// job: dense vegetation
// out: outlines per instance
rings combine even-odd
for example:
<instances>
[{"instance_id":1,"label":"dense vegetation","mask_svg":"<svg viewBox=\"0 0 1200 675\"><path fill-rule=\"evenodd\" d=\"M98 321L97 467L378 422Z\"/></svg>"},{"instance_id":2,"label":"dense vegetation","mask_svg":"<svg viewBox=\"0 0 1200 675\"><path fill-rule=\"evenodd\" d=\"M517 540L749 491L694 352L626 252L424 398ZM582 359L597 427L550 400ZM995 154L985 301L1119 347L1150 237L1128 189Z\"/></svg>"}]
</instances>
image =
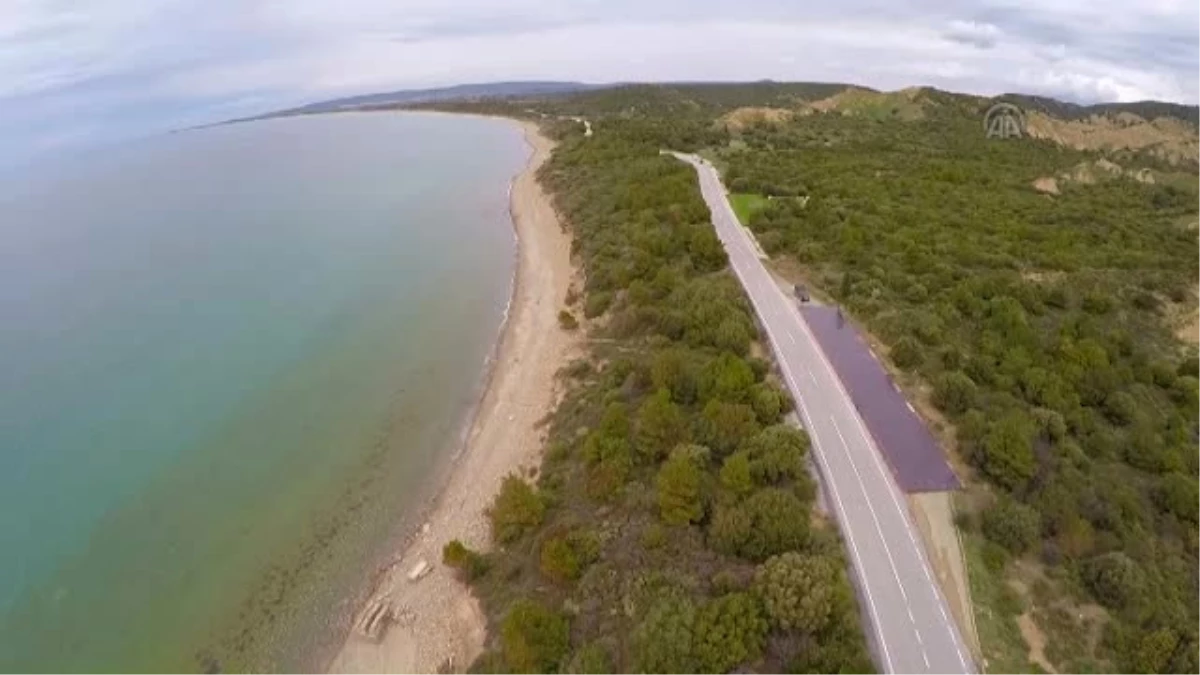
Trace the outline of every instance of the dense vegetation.
<instances>
[{"instance_id":1,"label":"dense vegetation","mask_svg":"<svg viewBox=\"0 0 1200 675\"><path fill-rule=\"evenodd\" d=\"M1018 557L1025 572L1044 570L1035 602L1059 631L1059 666L1071 670L1113 666L1131 672L1164 671L1197 672L1197 361L1173 337L1164 317L1195 305L1197 266L1195 176L1189 189L1122 179L1097 184L1065 183L1053 198L1030 188L1036 178L1053 175L1096 157L1032 141L988 142L968 116L934 113L921 122L885 125L831 114L786 125L749 129L729 148L718 151L731 191L779 196L749 220L768 253L792 257L815 283L851 311L889 348L894 364L931 388L930 400L957 429L958 454L992 490L973 490L982 511L963 518L968 528L980 521L992 574L1002 575ZM1089 632L1057 597L1089 596L1108 610L1101 644L1092 651L1080 636Z\"/></svg>"},{"instance_id":2,"label":"dense vegetation","mask_svg":"<svg viewBox=\"0 0 1200 675\"><path fill-rule=\"evenodd\" d=\"M655 155L660 148L703 151L717 162L744 218L781 267L839 303L878 340L915 399L937 409L935 424L968 479L960 516L985 655L995 668L1031 669L1015 618L1028 613L1047 636L1046 657L1061 671L1197 672L1198 370L1197 355L1173 336L1167 319L1196 306L1196 166L1170 167L1151 156L1127 151L1113 156L1130 168L1183 172L1183 179L1148 184L1121 176L1096 182L1060 180L1058 194L1041 194L1031 184L1102 158L1045 142L986 140L979 121L989 101L928 90L907 104L905 122L882 115L813 114L732 131L715 121L732 107L773 105L828 96L822 85L739 85L731 87L627 87L538 102L463 104L505 114L587 115L596 133L585 142L572 122L557 126L564 142L543 177L573 229L588 281L580 315L593 320L588 333L613 339L573 368L575 389L554 420L553 443L536 491L546 516L497 555L479 587L498 623L519 599L531 599L569 619L571 637L556 663L573 670L781 668L831 670L867 667L832 527L774 515L809 509L814 488L801 466L808 439L775 423L786 401L753 351L754 326L710 232L689 171ZM481 666L516 667L500 643ZM1144 113L1179 114L1172 106L1143 105Z\"/></svg>"},{"instance_id":3,"label":"dense vegetation","mask_svg":"<svg viewBox=\"0 0 1200 675\"><path fill-rule=\"evenodd\" d=\"M560 145L540 175L574 234L574 247L587 279L572 314L582 317L593 343L590 355L569 367L570 392L551 421L549 447L536 483L514 476L507 479L490 513L498 549L483 556L452 542L444 556L476 590L497 627L477 670L509 672L558 671L726 672L737 669L807 672L871 670L836 528L814 512L815 487L807 469L808 438L781 420L792 404L756 351L756 328L740 289L725 268L726 260L689 167L657 152L664 143L707 137L708 131L643 121L606 123L596 137L584 139L573 125L560 126Z\"/></svg>"}]
</instances>

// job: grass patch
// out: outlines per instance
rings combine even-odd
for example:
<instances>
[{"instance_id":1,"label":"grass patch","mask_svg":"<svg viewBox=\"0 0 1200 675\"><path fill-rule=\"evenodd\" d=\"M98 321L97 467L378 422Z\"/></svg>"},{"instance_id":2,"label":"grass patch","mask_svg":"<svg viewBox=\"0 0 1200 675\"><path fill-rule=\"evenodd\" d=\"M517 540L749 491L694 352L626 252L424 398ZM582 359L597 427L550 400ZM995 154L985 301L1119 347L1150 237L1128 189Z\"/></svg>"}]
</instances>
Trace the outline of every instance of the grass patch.
<instances>
[{"instance_id":1,"label":"grass patch","mask_svg":"<svg viewBox=\"0 0 1200 675\"><path fill-rule=\"evenodd\" d=\"M752 193L734 193L729 196L731 205L740 222L744 225L749 225L750 221L754 214L766 208L769 202L765 196Z\"/></svg>"},{"instance_id":2,"label":"grass patch","mask_svg":"<svg viewBox=\"0 0 1200 675\"><path fill-rule=\"evenodd\" d=\"M963 544L978 632L984 659L984 672L1005 673L1028 673L1041 671L1028 660L1028 647L1025 643L1017 623L1017 618L1024 610L1020 596L1006 583L1004 571L995 571L994 566L989 566L985 552L987 541L980 535L963 532Z\"/></svg>"}]
</instances>

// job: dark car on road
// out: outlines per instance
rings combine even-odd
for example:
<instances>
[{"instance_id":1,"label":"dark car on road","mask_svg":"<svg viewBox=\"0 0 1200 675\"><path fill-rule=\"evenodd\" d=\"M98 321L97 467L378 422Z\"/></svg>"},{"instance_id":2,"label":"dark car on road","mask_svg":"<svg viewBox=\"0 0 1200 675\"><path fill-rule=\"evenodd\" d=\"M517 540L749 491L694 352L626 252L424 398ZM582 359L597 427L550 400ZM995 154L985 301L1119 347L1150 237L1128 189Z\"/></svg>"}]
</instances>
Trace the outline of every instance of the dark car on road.
<instances>
[{"instance_id":1,"label":"dark car on road","mask_svg":"<svg viewBox=\"0 0 1200 675\"><path fill-rule=\"evenodd\" d=\"M794 293L797 299L801 302L809 302L810 296L807 287L802 284L794 284Z\"/></svg>"}]
</instances>

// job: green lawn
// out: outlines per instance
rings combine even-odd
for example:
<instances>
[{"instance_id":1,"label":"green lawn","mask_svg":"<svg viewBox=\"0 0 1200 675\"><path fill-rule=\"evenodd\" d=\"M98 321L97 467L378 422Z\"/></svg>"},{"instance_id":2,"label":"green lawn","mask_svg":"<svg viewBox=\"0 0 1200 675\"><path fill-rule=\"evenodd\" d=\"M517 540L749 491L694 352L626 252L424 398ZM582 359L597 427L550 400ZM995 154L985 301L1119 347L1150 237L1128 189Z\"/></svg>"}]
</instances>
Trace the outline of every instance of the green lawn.
<instances>
[{"instance_id":1,"label":"green lawn","mask_svg":"<svg viewBox=\"0 0 1200 675\"><path fill-rule=\"evenodd\" d=\"M767 207L768 200L765 196L751 193L731 193L729 197L732 207L740 222L744 225L748 225L753 214Z\"/></svg>"}]
</instances>

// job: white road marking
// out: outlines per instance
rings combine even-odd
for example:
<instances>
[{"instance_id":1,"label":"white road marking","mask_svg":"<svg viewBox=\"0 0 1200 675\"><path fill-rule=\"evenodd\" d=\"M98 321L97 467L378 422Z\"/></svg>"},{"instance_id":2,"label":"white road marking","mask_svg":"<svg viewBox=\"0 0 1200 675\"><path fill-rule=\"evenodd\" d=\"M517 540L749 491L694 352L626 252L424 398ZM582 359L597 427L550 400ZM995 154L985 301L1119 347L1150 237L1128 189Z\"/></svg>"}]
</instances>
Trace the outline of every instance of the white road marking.
<instances>
[{"instance_id":1,"label":"white road marking","mask_svg":"<svg viewBox=\"0 0 1200 675\"><path fill-rule=\"evenodd\" d=\"M700 174L705 199L713 210L715 201L720 201L720 208L712 213L718 236L727 249L730 266L745 289L754 289L754 293L746 293L764 325L765 332L781 364L781 371L797 399L797 406L814 441L814 455L825 476L824 484L831 492L850 547L875 628L876 641L882 649L887 671L895 671L874 599L853 531L845 519L846 511L836 485L805 400L792 376L789 359L784 355L767 319L770 308L770 323L784 322L782 327L793 347L798 345L796 337L786 324L788 312L807 336L811 350L815 351L842 397L842 404L850 401L847 393L825 357L799 311L778 286L774 284L754 252L749 247L749 236L742 228L730 226L737 220L725 195L713 186L721 186L714 169L687 156L675 155L692 165ZM963 670L969 672L957 634L946 616L945 604L937 586L930 579L927 560L914 538L911 522L897 500L896 487L889 473L881 472L882 477L922 568L923 573L933 590L934 599L942 618L942 624L950 633ZM878 449L869 435L863 431L862 422L852 410L848 410L860 434L866 441L877 470L881 471ZM882 535L881 526L869 495L867 504L892 566L893 574L899 585L899 579L890 547ZM930 665L921 634L917 631L904 586L900 584L900 589L920 645L927 670ZM831 415L835 429L844 446L860 485L863 481L835 418ZM811 370L801 367L818 390L820 386ZM766 283L774 289L775 294L765 290L761 283ZM780 301L784 309L782 319L778 313ZM749 262L742 262L738 255L744 255Z\"/></svg>"},{"instance_id":2,"label":"white road marking","mask_svg":"<svg viewBox=\"0 0 1200 675\"><path fill-rule=\"evenodd\" d=\"M846 451L846 456L857 479L864 496L864 500L871 516L888 560L894 579L904 601L913 631L918 637L923 655L925 651L923 644L920 640L920 632L912 612L910 602L904 584L901 579L890 547L864 481L851 452L840 429L835 416L831 414L830 419L837 435Z\"/></svg>"},{"instance_id":3,"label":"white road marking","mask_svg":"<svg viewBox=\"0 0 1200 675\"><path fill-rule=\"evenodd\" d=\"M798 386L792 378L785 356L779 348L770 330L767 329L768 338L783 365L781 371L791 388L801 415L804 419L806 432L814 437L813 447L815 456L822 472L826 477L824 483L829 489L834 499L836 509L839 514L845 514L846 510L824 456L820 443L816 441L819 437ZM876 637L885 661L886 673L896 673L879 618L879 613L870 589L870 582L865 574L860 573L863 591L867 598L870 613L876 626ZM856 567L860 570L865 570L852 529L847 526L844 530Z\"/></svg>"}]
</instances>

